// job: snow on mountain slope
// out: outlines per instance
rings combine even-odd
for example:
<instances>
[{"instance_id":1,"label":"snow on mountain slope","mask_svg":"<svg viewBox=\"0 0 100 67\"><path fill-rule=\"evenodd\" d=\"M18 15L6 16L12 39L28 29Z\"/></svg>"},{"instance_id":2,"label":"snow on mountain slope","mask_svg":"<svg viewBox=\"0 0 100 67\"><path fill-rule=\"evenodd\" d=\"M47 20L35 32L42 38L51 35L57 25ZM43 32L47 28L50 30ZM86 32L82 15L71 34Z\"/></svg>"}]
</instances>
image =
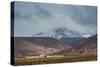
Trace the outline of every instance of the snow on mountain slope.
<instances>
[{"instance_id":1,"label":"snow on mountain slope","mask_svg":"<svg viewBox=\"0 0 100 67\"><path fill-rule=\"evenodd\" d=\"M93 35L87 34L83 34L82 36L86 38L91 37Z\"/></svg>"},{"instance_id":2,"label":"snow on mountain slope","mask_svg":"<svg viewBox=\"0 0 100 67\"><path fill-rule=\"evenodd\" d=\"M46 32L41 32L34 35L32 36L35 37L52 37L56 39L67 38L79 38L83 37L81 34L75 31L71 31L71 30L64 28L66 27L62 27L60 28L55 28L50 30Z\"/></svg>"}]
</instances>

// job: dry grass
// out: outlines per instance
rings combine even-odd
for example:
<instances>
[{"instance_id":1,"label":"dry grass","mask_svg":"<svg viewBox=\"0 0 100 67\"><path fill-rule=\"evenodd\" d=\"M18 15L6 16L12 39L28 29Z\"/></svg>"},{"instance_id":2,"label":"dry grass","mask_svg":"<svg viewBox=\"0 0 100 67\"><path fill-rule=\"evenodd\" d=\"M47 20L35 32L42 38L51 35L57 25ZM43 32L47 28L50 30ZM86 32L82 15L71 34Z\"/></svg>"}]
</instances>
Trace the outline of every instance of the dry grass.
<instances>
[{"instance_id":1,"label":"dry grass","mask_svg":"<svg viewBox=\"0 0 100 67\"><path fill-rule=\"evenodd\" d=\"M15 62L14 65L25 65L38 64L44 64L57 63L71 62L75 62L86 61L92 61L97 60L97 56L63 56L65 57L60 57L46 58L39 58L31 59L19 58L15 58Z\"/></svg>"}]
</instances>

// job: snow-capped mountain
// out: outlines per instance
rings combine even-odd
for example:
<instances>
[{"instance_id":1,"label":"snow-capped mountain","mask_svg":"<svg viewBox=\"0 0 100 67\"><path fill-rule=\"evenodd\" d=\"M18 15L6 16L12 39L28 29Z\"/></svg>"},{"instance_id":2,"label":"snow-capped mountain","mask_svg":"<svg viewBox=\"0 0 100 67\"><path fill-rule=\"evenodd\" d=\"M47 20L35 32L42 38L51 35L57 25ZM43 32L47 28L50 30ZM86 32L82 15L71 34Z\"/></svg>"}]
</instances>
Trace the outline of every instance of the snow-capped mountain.
<instances>
[{"instance_id":1,"label":"snow-capped mountain","mask_svg":"<svg viewBox=\"0 0 100 67\"><path fill-rule=\"evenodd\" d=\"M65 28L66 27L63 27L59 28L55 28L50 30L46 32L41 32L34 35L32 36L35 37L52 37L57 39L66 38L79 38L83 37L81 34L75 31L70 30Z\"/></svg>"}]
</instances>

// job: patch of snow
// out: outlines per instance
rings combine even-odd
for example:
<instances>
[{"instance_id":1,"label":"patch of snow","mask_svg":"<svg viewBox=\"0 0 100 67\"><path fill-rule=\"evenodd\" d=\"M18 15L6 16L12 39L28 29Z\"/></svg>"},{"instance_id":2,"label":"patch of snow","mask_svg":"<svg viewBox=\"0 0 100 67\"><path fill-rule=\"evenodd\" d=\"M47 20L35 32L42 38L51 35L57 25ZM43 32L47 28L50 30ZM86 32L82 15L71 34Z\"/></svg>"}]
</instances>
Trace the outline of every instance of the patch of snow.
<instances>
[{"instance_id":1,"label":"patch of snow","mask_svg":"<svg viewBox=\"0 0 100 67\"><path fill-rule=\"evenodd\" d=\"M93 35L87 34L83 34L85 35L81 35L86 38L87 38Z\"/></svg>"}]
</instances>

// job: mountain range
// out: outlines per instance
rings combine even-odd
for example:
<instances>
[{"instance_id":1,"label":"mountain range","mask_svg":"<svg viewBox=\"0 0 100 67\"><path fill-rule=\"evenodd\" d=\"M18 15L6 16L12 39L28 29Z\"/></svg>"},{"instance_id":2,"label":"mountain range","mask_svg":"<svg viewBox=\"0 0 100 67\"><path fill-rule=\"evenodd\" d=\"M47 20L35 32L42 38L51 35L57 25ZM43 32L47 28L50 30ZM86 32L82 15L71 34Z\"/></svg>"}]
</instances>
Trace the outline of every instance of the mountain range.
<instances>
[{"instance_id":1,"label":"mountain range","mask_svg":"<svg viewBox=\"0 0 100 67\"><path fill-rule=\"evenodd\" d=\"M33 35L33 37L51 37L56 39L67 38L86 38L91 36L91 34L82 34L76 31L70 30L64 27L62 27L58 28L51 29L48 31L44 32L40 32L36 34Z\"/></svg>"},{"instance_id":2,"label":"mountain range","mask_svg":"<svg viewBox=\"0 0 100 67\"><path fill-rule=\"evenodd\" d=\"M83 42L79 42L81 43L76 47L73 47L68 49L64 49L61 51L54 53L53 52L53 56L54 54L58 54L62 55L60 54L67 55L97 55L97 35L93 35L95 36L92 36L88 38L86 38Z\"/></svg>"},{"instance_id":3,"label":"mountain range","mask_svg":"<svg viewBox=\"0 0 100 67\"><path fill-rule=\"evenodd\" d=\"M92 36L87 38L64 38L66 37L58 39L51 37L15 37L14 40L14 48L15 56L19 56L32 55L39 55L43 54L48 55L53 55L55 54L60 55L64 54L62 55L70 55L71 53L71 55L75 54L73 55L78 54L92 54L96 55L97 53L96 54L97 50L96 52L97 48L97 35Z\"/></svg>"},{"instance_id":4,"label":"mountain range","mask_svg":"<svg viewBox=\"0 0 100 67\"><path fill-rule=\"evenodd\" d=\"M41 37L15 37L14 42L14 48L15 56L28 55L36 55L45 54L49 54L54 53L60 51L65 48L72 48L70 46L66 44L65 46L62 42L61 42L53 38Z\"/></svg>"}]
</instances>

